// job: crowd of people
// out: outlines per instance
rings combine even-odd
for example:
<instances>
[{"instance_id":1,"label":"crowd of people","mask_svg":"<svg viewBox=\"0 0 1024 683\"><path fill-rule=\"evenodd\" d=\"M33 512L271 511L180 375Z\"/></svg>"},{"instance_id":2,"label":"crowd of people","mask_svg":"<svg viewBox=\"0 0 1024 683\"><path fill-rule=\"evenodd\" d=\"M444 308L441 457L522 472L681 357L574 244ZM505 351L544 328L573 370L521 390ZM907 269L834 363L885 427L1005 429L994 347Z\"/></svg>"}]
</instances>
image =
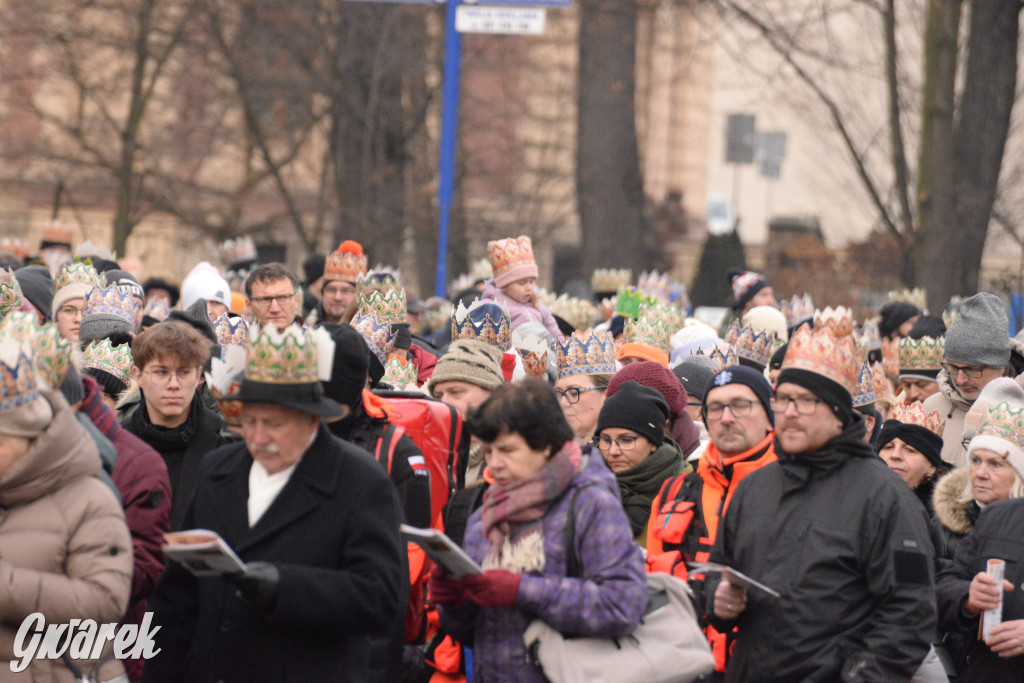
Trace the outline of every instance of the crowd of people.
<instances>
[{"instance_id":1,"label":"crowd of people","mask_svg":"<svg viewBox=\"0 0 1024 683\"><path fill-rule=\"evenodd\" d=\"M151 626L155 647L148 657L116 655L113 645L30 661L27 678L60 681L545 681L550 676L524 636L536 619L569 638L620 639L636 633L649 606L647 575L666 574L686 583L715 667L700 678L709 681L1023 681L1024 672L1024 343L1012 337L1004 302L983 291L930 314L921 291L892 292L890 302L858 324L849 308L817 308L806 294L779 301L767 277L752 271L729 271L733 311L720 329L691 315L683 286L658 273L594 272L592 300L544 292L528 236L491 241L487 261L453 284L451 300L413 298L394 269L370 266L361 246L348 239L326 256L310 255L301 278L281 263L260 263L249 240L230 243L223 269L201 262L181 281L136 277L99 246L44 242L35 259L0 253L0 514L0 648L12 665L22 656L22 623L39 613L49 622ZM167 557L166 534L199 529L217 533L241 561L234 571L207 574ZM445 531L483 571L456 578L401 536L400 524Z\"/></svg>"}]
</instances>

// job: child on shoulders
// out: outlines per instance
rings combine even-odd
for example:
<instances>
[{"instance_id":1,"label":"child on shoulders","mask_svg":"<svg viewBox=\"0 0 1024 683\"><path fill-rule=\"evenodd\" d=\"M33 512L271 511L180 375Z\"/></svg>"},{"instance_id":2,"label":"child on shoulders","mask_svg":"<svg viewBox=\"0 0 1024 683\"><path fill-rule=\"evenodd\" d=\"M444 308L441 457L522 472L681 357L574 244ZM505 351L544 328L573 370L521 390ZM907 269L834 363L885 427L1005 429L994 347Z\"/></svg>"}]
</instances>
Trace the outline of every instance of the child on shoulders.
<instances>
[{"instance_id":1,"label":"child on shoulders","mask_svg":"<svg viewBox=\"0 0 1024 683\"><path fill-rule=\"evenodd\" d=\"M531 241L528 235L488 242L488 255L495 276L485 282L481 300L505 305L509 309L512 330L526 322L540 322L560 342L563 338L553 316L545 306L536 300L535 291L538 270L533 254Z\"/></svg>"}]
</instances>

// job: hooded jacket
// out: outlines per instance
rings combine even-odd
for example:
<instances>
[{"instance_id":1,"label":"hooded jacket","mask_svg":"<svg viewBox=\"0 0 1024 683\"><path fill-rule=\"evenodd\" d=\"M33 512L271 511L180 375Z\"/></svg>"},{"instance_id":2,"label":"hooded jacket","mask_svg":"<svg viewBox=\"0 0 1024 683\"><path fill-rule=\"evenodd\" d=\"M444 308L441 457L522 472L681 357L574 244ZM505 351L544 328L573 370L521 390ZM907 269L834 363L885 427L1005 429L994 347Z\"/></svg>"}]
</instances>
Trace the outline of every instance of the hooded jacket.
<instances>
[{"instance_id":1,"label":"hooded jacket","mask_svg":"<svg viewBox=\"0 0 1024 683\"><path fill-rule=\"evenodd\" d=\"M973 499L965 503L958 500L965 487L969 485L970 479L969 468L954 469L939 480L935 487L932 499L935 517L943 543L942 547L936 549L938 557L948 559L952 558L959 543L973 528L981 511L977 501Z\"/></svg>"},{"instance_id":2,"label":"hooded jacket","mask_svg":"<svg viewBox=\"0 0 1024 683\"><path fill-rule=\"evenodd\" d=\"M519 325L529 322L540 322L559 342L563 341L563 336L549 310L537 300L534 304L526 304L516 301L509 297L500 289L496 286L493 279L489 279L484 284L484 288L480 300L489 301L505 306L509 310L511 321L511 329L515 330Z\"/></svg>"},{"instance_id":3,"label":"hooded jacket","mask_svg":"<svg viewBox=\"0 0 1024 683\"><path fill-rule=\"evenodd\" d=\"M953 384L945 370L940 370L936 380L940 391L923 400L923 407L926 411L937 410L945 420L945 424L942 435L943 444L941 459L957 468L965 466L967 462L966 452L961 443L965 415L974 402L966 399Z\"/></svg>"},{"instance_id":4,"label":"hooded jacket","mask_svg":"<svg viewBox=\"0 0 1024 683\"><path fill-rule=\"evenodd\" d=\"M68 624L71 619L92 619L98 624L119 623L129 602L132 573L131 541L120 505L112 491L98 477L102 466L95 446L63 398L56 392L45 395L54 410L54 419L23 456L9 466L0 479L0 660L16 660L14 647L17 632L24 619L37 611L43 614L47 624ZM26 673L26 679L51 681L74 681L73 674L60 660L33 659ZM113 661L104 664L100 681L124 671L121 662ZM74 660L75 665L88 674L96 660ZM112 655L112 642L108 642L101 657ZM2 676L5 681L10 671L4 663Z\"/></svg>"}]
</instances>

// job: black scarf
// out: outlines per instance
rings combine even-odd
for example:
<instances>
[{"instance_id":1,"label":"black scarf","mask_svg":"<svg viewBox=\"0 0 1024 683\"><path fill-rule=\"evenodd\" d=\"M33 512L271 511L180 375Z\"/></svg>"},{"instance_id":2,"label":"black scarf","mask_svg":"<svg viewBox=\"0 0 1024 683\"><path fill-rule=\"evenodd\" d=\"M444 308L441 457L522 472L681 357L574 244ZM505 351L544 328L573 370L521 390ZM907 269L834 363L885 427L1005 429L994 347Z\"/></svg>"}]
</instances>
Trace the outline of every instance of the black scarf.
<instances>
[{"instance_id":1,"label":"black scarf","mask_svg":"<svg viewBox=\"0 0 1024 683\"><path fill-rule=\"evenodd\" d=\"M202 407L200 395L198 391L194 394L187 419L180 425L170 428L157 425L150 421L144 395L140 392L140 404L130 417L128 426L133 433L159 452L184 449L198 429Z\"/></svg>"},{"instance_id":2,"label":"black scarf","mask_svg":"<svg viewBox=\"0 0 1024 683\"><path fill-rule=\"evenodd\" d=\"M775 444L775 452L783 472L801 486L805 484L815 474L822 476L841 466L850 458L858 457L871 458L877 457L873 449L864 439L866 432L864 417L854 411L853 420L844 427L840 434L825 443L814 453L795 456L786 453L776 437Z\"/></svg>"},{"instance_id":3,"label":"black scarf","mask_svg":"<svg viewBox=\"0 0 1024 683\"><path fill-rule=\"evenodd\" d=\"M637 465L629 469L615 474L619 488L623 506L629 520L634 538L641 533L649 519L652 503L665 481L679 472L682 462L682 456L679 447L670 439L666 438L660 447Z\"/></svg>"}]
</instances>

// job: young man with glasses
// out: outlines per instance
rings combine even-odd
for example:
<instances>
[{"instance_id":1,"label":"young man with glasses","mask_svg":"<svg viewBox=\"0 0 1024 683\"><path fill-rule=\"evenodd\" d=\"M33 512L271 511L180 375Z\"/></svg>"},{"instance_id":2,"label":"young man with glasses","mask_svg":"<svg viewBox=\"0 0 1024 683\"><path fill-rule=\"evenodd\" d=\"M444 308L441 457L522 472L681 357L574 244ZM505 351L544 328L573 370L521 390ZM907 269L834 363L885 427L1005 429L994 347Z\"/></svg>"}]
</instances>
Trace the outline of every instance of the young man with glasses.
<instances>
[{"instance_id":1,"label":"young man with glasses","mask_svg":"<svg viewBox=\"0 0 1024 683\"><path fill-rule=\"evenodd\" d=\"M321 322L339 323L348 322L355 311L355 304L357 293L357 280L368 271L367 259L360 244L352 240L344 240L337 249L326 257L321 282L321 299L306 319L307 326L312 327Z\"/></svg>"},{"instance_id":2,"label":"young man with glasses","mask_svg":"<svg viewBox=\"0 0 1024 683\"><path fill-rule=\"evenodd\" d=\"M750 473L736 490L719 526L710 560L733 568L778 591L779 597L734 585L724 576L708 576L704 608L710 624L721 633L738 627L724 681L910 680L928 654L936 626L932 546L927 515L908 487L892 473L864 440L864 418L853 409L851 393L863 361L849 336L837 341L827 329L812 333L805 325L791 339L772 402L775 417L777 461Z\"/></svg>"},{"instance_id":3,"label":"young man with glasses","mask_svg":"<svg viewBox=\"0 0 1024 683\"><path fill-rule=\"evenodd\" d=\"M185 509L194 489L200 463L205 455L221 443L221 417L203 405L198 391L202 378L202 366L209 360L212 343L186 322L168 321L157 324L135 337L132 342L132 352L135 364L133 375L139 386L142 400L138 408L122 421L122 426L158 452L167 466L172 491L171 530L179 530L183 521Z\"/></svg>"},{"instance_id":4,"label":"young man with glasses","mask_svg":"<svg viewBox=\"0 0 1024 683\"><path fill-rule=\"evenodd\" d=\"M648 570L672 573L688 580L698 600L703 597L704 581L703 575L688 575L686 562L708 560L721 516L728 506L739 482L756 470L775 461L773 414L770 404L771 388L764 376L748 366L733 365L711 377L703 394L702 413L711 441L698 462L696 472L678 476L664 485L652 506L647 538ZM710 627L706 630L716 661L716 675L720 680L725 668L732 632L719 632Z\"/></svg>"},{"instance_id":5,"label":"young man with glasses","mask_svg":"<svg viewBox=\"0 0 1024 683\"><path fill-rule=\"evenodd\" d=\"M979 293L962 302L959 315L946 331L941 373L937 375L938 392L925 399L922 405L926 411L937 410L945 420L941 458L957 467L967 466L967 454L961 443L965 415L974 403L983 388L994 379L1008 375L1011 352L1011 341L1008 335L1008 317L1000 298L988 293Z\"/></svg>"},{"instance_id":6,"label":"young man with glasses","mask_svg":"<svg viewBox=\"0 0 1024 683\"><path fill-rule=\"evenodd\" d=\"M288 269L280 263L268 263L256 267L248 276L245 282L245 291L250 310L260 328L272 325L280 331L293 323L303 324L298 315L300 307L298 278Z\"/></svg>"}]
</instances>

